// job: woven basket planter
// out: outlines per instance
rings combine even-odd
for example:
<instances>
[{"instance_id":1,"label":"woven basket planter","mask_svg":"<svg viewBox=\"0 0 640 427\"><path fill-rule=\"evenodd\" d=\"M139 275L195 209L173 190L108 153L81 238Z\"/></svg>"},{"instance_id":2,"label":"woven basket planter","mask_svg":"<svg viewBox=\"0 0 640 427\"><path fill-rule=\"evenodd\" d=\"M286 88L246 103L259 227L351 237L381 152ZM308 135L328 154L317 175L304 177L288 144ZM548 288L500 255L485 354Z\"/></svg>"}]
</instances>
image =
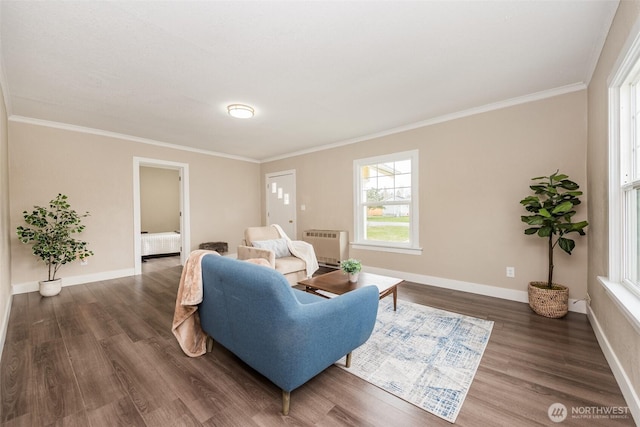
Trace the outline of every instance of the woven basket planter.
<instances>
[{"instance_id":1,"label":"woven basket planter","mask_svg":"<svg viewBox=\"0 0 640 427\"><path fill-rule=\"evenodd\" d=\"M528 286L528 294L529 304L534 312L542 316L552 318L560 318L566 315L568 311L568 303L569 289L563 285L553 284L553 288L549 289L546 282L530 282Z\"/></svg>"}]
</instances>

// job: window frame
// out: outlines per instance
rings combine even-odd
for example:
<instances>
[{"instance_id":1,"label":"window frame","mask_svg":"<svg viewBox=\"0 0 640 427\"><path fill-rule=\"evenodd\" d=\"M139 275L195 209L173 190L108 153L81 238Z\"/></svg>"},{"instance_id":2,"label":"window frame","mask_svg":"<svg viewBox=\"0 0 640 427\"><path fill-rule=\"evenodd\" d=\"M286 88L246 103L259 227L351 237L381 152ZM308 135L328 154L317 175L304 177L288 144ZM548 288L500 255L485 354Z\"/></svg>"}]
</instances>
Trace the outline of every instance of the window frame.
<instances>
[{"instance_id":1,"label":"window frame","mask_svg":"<svg viewBox=\"0 0 640 427\"><path fill-rule=\"evenodd\" d=\"M614 155L618 157L617 170L611 170L610 180L617 184L616 194L617 206L610 206L610 213L618 217L620 221L619 239L616 243L619 247L620 255L616 275L622 283L640 297L640 280L638 272L638 244L640 240L638 236L638 228L637 193L640 189L640 169L637 163L637 146L640 135L640 123L638 117L640 105L640 60L638 60L619 89L619 118L618 122L619 130L617 142L614 146Z\"/></svg>"},{"instance_id":2,"label":"window frame","mask_svg":"<svg viewBox=\"0 0 640 427\"><path fill-rule=\"evenodd\" d=\"M609 216L609 224L608 238L609 242L608 277L597 277L608 294L637 332L640 332L640 286L625 278L630 264L625 258L630 244L627 234L629 229L625 224L625 196L635 185L640 183L640 176L629 177L629 182L625 182L624 176L631 171L628 155L626 163L622 161L623 150L633 155L632 115L629 83L634 80L640 83L640 30L639 21L632 32L607 82L608 90L609 173L608 178L609 202L608 210ZM636 169L639 176L640 169Z\"/></svg>"},{"instance_id":3,"label":"window frame","mask_svg":"<svg viewBox=\"0 0 640 427\"><path fill-rule=\"evenodd\" d=\"M354 238L351 243L352 248L359 249L383 251L419 255L422 251L419 242L419 149L353 160L354 207ZM409 204L409 243L368 240L364 240L365 222L366 218L363 207L369 202L361 200L363 192L361 174L362 167L375 164L409 160L411 164L411 198ZM401 204L396 201L388 204Z\"/></svg>"},{"instance_id":4,"label":"window frame","mask_svg":"<svg viewBox=\"0 0 640 427\"><path fill-rule=\"evenodd\" d=\"M635 191L640 190L640 165L636 164L636 148L640 134L640 123L638 123L637 111L640 106L640 38L638 38L626 59L609 85L609 114L610 118L609 157L609 219L610 223L609 240L609 279L615 282L619 282L640 298L640 280L635 282L630 279L632 268L638 268L637 259L630 259L638 256L637 246L640 239L637 234L637 213L631 211L631 207L637 206L631 199Z\"/></svg>"}]
</instances>

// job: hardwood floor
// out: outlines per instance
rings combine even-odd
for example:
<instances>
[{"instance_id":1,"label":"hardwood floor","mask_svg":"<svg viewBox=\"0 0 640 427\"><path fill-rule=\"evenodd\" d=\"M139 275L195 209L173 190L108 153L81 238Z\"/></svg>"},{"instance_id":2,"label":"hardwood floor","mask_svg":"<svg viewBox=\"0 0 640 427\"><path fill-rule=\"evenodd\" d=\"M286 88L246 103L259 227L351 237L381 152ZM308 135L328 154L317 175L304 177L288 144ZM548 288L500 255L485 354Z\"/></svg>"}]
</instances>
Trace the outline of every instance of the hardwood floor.
<instances>
[{"instance_id":1,"label":"hardwood floor","mask_svg":"<svg viewBox=\"0 0 640 427\"><path fill-rule=\"evenodd\" d=\"M284 425L351 426L448 426L452 425L334 366L292 392L290 416L281 416L281 393L276 387L218 344L211 353L195 359L184 356L170 330L180 269L175 259L157 259L143 264L143 275L64 288L59 297L41 298L38 293L15 295L0 369L2 426L90 425L95 426L129 425L140 426L275 426ZM568 407L569 415L561 425L634 425L630 412L626 419L579 419L571 416L572 407L627 407L585 316L573 313L560 320L545 319L532 313L524 304L409 283L399 287L399 303L410 301L495 321L494 330L455 426L507 426L552 425L546 411L556 401Z\"/></svg>"}]
</instances>

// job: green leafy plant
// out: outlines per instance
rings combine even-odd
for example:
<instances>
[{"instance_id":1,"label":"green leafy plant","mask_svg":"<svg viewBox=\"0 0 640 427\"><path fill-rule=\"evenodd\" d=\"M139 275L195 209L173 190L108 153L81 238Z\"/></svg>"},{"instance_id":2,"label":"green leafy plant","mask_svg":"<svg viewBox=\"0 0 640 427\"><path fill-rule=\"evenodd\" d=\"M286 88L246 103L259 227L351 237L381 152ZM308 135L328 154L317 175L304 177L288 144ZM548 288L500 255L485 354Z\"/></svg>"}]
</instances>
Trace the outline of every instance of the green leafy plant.
<instances>
[{"instance_id":1,"label":"green leafy plant","mask_svg":"<svg viewBox=\"0 0 640 427\"><path fill-rule=\"evenodd\" d=\"M355 273L361 271L362 267L360 261L357 260L352 258L349 258L349 259L342 261L340 265L342 270L346 273Z\"/></svg>"},{"instance_id":2,"label":"green leafy plant","mask_svg":"<svg viewBox=\"0 0 640 427\"><path fill-rule=\"evenodd\" d=\"M530 214L521 216L521 220L531 226L523 231L527 235L535 235L548 240L548 287L553 289L554 250L558 245L563 251L570 255L575 247L575 241L565 236L571 233L586 234L584 230L588 225L587 221L572 222L572 218L576 214L575 207L581 203L579 197L583 194L579 189L579 185L571 180L567 176L556 171L553 175L532 178L536 183L529 187L535 193L519 201Z\"/></svg>"},{"instance_id":3,"label":"green leafy plant","mask_svg":"<svg viewBox=\"0 0 640 427\"><path fill-rule=\"evenodd\" d=\"M81 260L94 254L87 247L87 242L75 239L73 235L81 232L86 228L81 223L81 218L87 217L90 213L79 214L69 206L66 195L58 194L56 198L50 201L48 207L35 206L31 212L23 211L24 220L29 227L17 226L17 234L21 242L33 245L32 251L34 255L40 258L48 267L48 281L55 280L55 276L59 268L63 265L77 259Z\"/></svg>"}]
</instances>

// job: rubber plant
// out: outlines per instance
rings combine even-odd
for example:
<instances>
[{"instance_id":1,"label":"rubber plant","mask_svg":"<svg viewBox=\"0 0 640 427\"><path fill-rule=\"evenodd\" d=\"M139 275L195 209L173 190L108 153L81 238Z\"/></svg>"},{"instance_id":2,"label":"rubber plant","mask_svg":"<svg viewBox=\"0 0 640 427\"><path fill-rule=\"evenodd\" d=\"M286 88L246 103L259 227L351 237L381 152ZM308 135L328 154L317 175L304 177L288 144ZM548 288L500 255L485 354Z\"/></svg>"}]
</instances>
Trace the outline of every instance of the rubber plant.
<instances>
[{"instance_id":1,"label":"rubber plant","mask_svg":"<svg viewBox=\"0 0 640 427\"><path fill-rule=\"evenodd\" d=\"M23 211L24 220L28 226L17 226L17 234L20 241L26 244L33 244L32 253L43 261L48 267L48 281L53 281L60 267L66 263L93 255L93 252L87 249L87 242L76 239L74 235L82 232L86 227L80 222L82 218L89 216L89 213L79 214L71 208L66 195L58 194L56 198L50 201L48 207L35 206L31 212Z\"/></svg>"},{"instance_id":2,"label":"rubber plant","mask_svg":"<svg viewBox=\"0 0 640 427\"><path fill-rule=\"evenodd\" d=\"M581 203L579 197L583 194L578 184L568 179L568 175L560 174L558 170L549 176L544 176L532 178L535 183L529 187L535 194L524 197L520 202L530 214L521 216L521 221L530 226L523 231L527 235L536 235L547 240L548 254L548 274L547 285L549 289L553 288L554 257L554 249L559 246L564 252L570 255L575 247L575 241L567 236L574 233L582 236L586 234L584 230L588 225L587 221L573 222L573 218L576 213L575 207Z\"/></svg>"}]
</instances>

